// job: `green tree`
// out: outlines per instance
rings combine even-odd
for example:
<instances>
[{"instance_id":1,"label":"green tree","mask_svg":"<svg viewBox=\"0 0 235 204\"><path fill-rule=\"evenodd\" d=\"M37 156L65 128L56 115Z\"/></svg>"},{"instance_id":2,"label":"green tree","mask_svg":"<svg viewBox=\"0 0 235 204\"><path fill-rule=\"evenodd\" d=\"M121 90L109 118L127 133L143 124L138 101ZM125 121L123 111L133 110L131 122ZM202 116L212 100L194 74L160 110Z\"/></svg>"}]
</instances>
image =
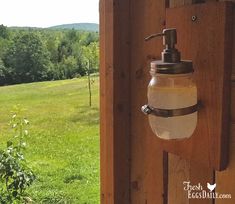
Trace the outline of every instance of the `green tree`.
<instances>
[{"instance_id":1,"label":"green tree","mask_svg":"<svg viewBox=\"0 0 235 204\"><path fill-rule=\"evenodd\" d=\"M47 79L47 71L51 65L49 52L48 51L39 34L34 32L29 32L15 38L14 41L6 52L4 60L6 66L12 68L16 75L16 77L14 80L15 83L30 82L39 81Z\"/></svg>"},{"instance_id":2,"label":"green tree","mask_svg":"<svg viewBox=\"0 0 235 204\"><path fill-rule=\"evenodd\" d=\"M47 80L54 80L70 78L78 76L83 76L89 73L97 72L99 68L98 58L99 48L98 46L99 36L97 32L92 32L72 30L65 30L31 29L21 28L9 29L2 25L0 28L0 59L4 60L0 64L0 85ZM89 62L89 68L88 65L88 60Z\"/></svg>"},{"instance_id":3,"label":"green tree","mask_svg":"<svg viewBox=\"0 0 235 204\"><path fill-rule=\"evenodd\" d=\"M4 39L7 39L9 36L9 32L7 28L7 27L2 24L0 26L0 37Z\"/></svg>"},{"instance_id":4,"label":"green tree","mask_svg":"<svg viewBox=\"0 0 235 204\"><path fill-rule=\"evenodd\" d=\"M69 42L73 43L79 40L79 32L74 29L71 30L70 29L67 33L66 31L66 35L65 38L66 36L66 40L67 38Z\"/></svg>"},{"instance_id":5,"label":"green tree","mask_svg":"<svg viewBox=\"0 0 235 204\"><path fill-rule=\"evenodd\" d=\"M75 57L74 56L70 56L68 57L63 59L63 60L60 64L60 70L62 71L64 78L74 78L76 76L78 68L77 61Z\"/></svg>"},{"instance_id":6,"label":"green tree","mask_svg":"<svg viewBox=\"0 0 235 204\"><path fill-rule=\"evenodd\" d=\"M2 60L0 58L0 85L4 85L11 84L12 82L12 77L14 74L12 69L10 68L6 68Z\"/></svg>"},{"instance_id":7,"label":"green tree","mask_svg":"<svg viewBox=\"0 0 235 204\"><path fill-rule=\"evenodd\" d=\"M46 40L46 45L48 50L50 54L50 59L52 63L57 63L58 61L58 48L60 41L58 37L53 33L54 34L50 34L50 36L48 33L48 36Z\"/></svg>"},{"instance_id":8,"label":"green tree","mask_svg":"<svg viewBox=\"0 0 235 204\"><path fill-rule=\"evenodd\" d=\"M58 62L62 62L64 58L68 57L68 56L72 55L72 45L67 39L63 39L65 40L62 40L58 47Z\"/></svg>"},{"instance_id":9,"label":"green tree","mask_svg":"<svg viewBox=\"0 0 235 204\"><path fill-rule=\"evenodd\" d=\"M97 42L93 42L91 43L87 46L83 46L83 50L82 52L84 64L85 66L87 63L88 59L89 61L89 69L90 73L97 72L99 69L99 47ZM87 68L88 70L88 67L86 66Z\"/></svg>"},{"instance_id":10,"label":"green tree","mask_svg":"<svg viewBox=\"0 0 235 204\"><path fill-rule=\"evenodd\" d=\"M89 32L85 34L84 34L82 39L81 40L81 44L86 46L90 45L90 43L94 42L98 42L99 40L98 33L93 32Z\"/></svg>"},{"instance_id":11,"label":"green tree","mask_svg":"<svg viewBox=\"0 0 235 204\"><path fill-rule=\"evenodd\" d=\"M9 39L10 37L10 33L6 26L2 25L0 25L0 58L2 58L3 57L6 50L9 45L10 40Z\"/></svg>"},{"instance_id":12,"label":"green tree","mask_svg":"<svg viewBox=\"0 0 235 204\"><path fill-rule=\"evenodd\" d=\"M97 69L98 71L99 61L99 50L97 42L93 42L88 45L83 47L83 53L82 51L83 57L83 66L85 67L87 76L88 76L88 82L89 100L89 106L91 106L92 95L91 88L91 83L92 83L90 75L91 73L96 71Z\"/></svg>"},{"instance_id":13,"label":"green tree","mask_svg":"<svg viewBox=\"0 0 235 204\"><path fill-rule=\"evenodd\" d=\"M7 49L8 49L10 41L6 39L0 38L0 58L3 58L5 54Z\"/></svg>"}]
</instances>

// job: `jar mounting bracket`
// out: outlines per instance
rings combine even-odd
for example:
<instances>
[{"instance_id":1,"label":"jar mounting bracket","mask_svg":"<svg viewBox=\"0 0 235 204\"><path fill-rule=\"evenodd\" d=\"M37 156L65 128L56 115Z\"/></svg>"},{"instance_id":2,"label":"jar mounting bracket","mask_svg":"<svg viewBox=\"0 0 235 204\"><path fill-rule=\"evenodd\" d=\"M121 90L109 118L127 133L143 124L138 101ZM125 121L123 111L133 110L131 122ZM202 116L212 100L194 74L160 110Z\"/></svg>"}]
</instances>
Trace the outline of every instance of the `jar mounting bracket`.
<instances>
[{"instance_id":1,"label":"jar mounting bracket","mask_svg":"<svg viewBox=\"0 0 235 204\"><path fill-rule=\"evenodd\" d=\"M147 115L151 114L155 116L167 118L170 117L181 116L191 114L199 110L201 106L201 102L199 100L198 103L192 106L187 107L183 108L175 109L161 109L153 107L149 105L143 105L141 109L143 113Z\"/></svg>"}]
</instances>

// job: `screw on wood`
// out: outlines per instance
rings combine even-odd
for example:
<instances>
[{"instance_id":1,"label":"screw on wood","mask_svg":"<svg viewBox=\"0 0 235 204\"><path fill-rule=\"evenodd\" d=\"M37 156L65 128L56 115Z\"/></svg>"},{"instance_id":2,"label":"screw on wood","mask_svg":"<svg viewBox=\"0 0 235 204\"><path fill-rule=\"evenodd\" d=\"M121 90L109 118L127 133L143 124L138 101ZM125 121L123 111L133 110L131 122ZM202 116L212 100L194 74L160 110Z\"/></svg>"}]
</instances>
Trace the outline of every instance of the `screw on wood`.
<instances>
[{"instance_id":1,"label":"screw on wood","mask_svg":"<svg viewBox=\"0 0 235 204\"><path fill-rule=\"evenodd\" d=\"M193 22L197 20L197 16L195 15L194 14L191 18L191 19Z\"/></svg>"}]
</instances>

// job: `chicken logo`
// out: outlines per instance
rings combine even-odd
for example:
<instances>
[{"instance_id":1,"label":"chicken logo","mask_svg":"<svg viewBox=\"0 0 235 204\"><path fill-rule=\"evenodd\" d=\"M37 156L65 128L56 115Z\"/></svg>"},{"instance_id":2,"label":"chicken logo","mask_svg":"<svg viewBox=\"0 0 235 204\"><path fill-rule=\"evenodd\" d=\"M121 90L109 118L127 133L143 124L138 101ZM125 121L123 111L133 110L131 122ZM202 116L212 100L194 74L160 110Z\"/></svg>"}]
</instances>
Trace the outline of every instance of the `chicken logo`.
<instances>
[{"instance_id":1,"label":"chicken logo","mask_svg":"<svg viewBox=\"0 0 235 204\"><path fill-rule=\"evenodd\" d=\"M215 189L216 185L216 183L212 185L209 183L207 183L207 187L211 192Z\"/></svg>"}]
</instances>

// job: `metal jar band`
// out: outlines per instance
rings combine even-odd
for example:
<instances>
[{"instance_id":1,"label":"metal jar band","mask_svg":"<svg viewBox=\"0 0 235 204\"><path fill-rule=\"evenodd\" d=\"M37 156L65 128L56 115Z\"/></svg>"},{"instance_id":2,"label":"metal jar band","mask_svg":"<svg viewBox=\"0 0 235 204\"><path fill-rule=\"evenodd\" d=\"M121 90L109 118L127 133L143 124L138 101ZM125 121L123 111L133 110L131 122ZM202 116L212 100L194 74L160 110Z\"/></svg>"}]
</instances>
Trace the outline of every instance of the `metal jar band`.
<instances>
[{"instance_id":1,"label":"metal jar band","mask_svg":"<svg viewBox=\"0 0 235 204\"><path fill-rule=\"evenodd\" d=\"M156 60L158 61L152 61L151 64L151 73L166 74L183 74L192 73L194 72L193 67L192 61L182 60L180 62L174 63L165 62L161 60Z\"/></svg>"},{"instance_id":2,"label":"metal jar band","mask_svg":"<svg viewBox=\"0 0 235 204\"><path fill-rule=\"evenodd\" d=\"M199 108L201 103L199 101L198 103L192 106L186 107L187 108L173 109L161 109L153 107L149 105L143 105L141 109L143 113L147 115L151 114L159 117L163 117L167 118L168 117L181 116L191 114L197 111L198 111Z\"/></svg>"}]
</instances>

